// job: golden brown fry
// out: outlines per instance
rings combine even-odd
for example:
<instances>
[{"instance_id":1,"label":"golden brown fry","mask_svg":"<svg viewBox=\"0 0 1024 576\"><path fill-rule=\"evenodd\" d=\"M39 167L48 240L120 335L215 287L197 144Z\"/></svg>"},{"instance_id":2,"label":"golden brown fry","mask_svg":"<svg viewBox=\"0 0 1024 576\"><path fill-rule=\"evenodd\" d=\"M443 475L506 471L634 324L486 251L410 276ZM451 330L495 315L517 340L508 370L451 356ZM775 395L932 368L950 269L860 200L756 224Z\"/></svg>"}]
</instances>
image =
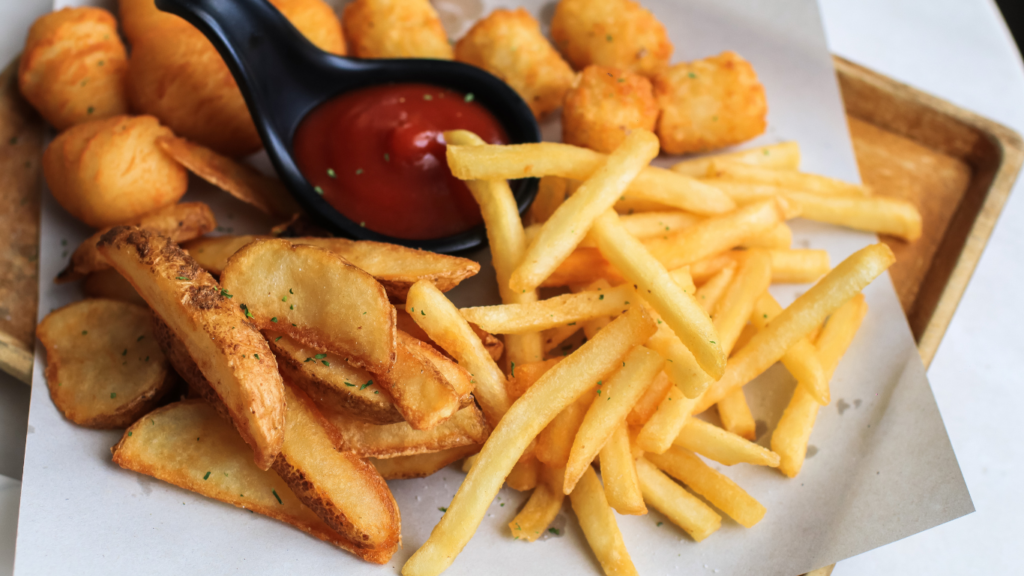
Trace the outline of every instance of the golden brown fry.
<instances>
[{"instance_id":1,"label":"golden brown fry","mask_svg":"<svg viewBox=\"0 0 1024 576\"><path fill-rule=\"evenodd\" d=\"M522 492L534 489L538 485L540 469L543 465L538 461L535 455L530 454L526 454L514 466L506 478L506 484L514 490Z\"/></svg>"},{"instance_id":2,"label":"golden brown fry","mask_svg":"<svg viewBox=\"0 0 1024 576\"><path fill-rule=\"evenodd\" d=\"M638 3L630 0L560 0L551 21L551 34L555 44L577 70L592 65L608 66L652 76L667 66L672 54L673 48L664 27L651 12Z\"/></svg>"},{"instance_id":3,"label":"golden brown fry","mask_svg":"<svg viewBox=\"0 0 1024 576\"><path fill-rule=\"evenodd\" d=\"M407 0L400 2L385 0L356 0L345 7L342 19L345 35L352 49L353 56L360 58L426 58L451 60L454 54L437 13L428 0Z\"/></svg>"},{"instance_id":4,"label":"golden brown fry","mask_svg":"<svg viewBox=\"0 0 1024 576\"><path fill-rule=\"evenodd\" d=\"M133 221L120 224L127 226L137 226L169 238L173 241L179 243L196 238L213 230L216 226L216 220L210 208L203 202L189 202L167 206L144 215ZM92 272L109 269L109 265L96 249L96 243L102 235L108 231L109 227L97 232L82 242L72 255L67 267L57 276L56 282L63 282L78 279Z\"/></svg>"},{"instance_id":5,"label":"golden brown fry","mask_svg":"<svg viewBox=\"0 0 1024 576\"><path fill-rule=\"evenodd\" d=\"M508 395L513 402L520 397L542 376L563 358L557 357L548 360L520 365L515 366L507 382Z\"/></svg>"},{"instance_id":6,"label":"golden brown fry","mask_svg":"<svg viewBox=\"0 0 1024 576\"><path fill-rule=\"evenodd\" d=\"M805 337L800 339L787 350L780 360L797 381L799 386L809 393L822 405L827 405L830 400L830 393L828 385L828 378L809 339ZM770 293L766 292L759 297L751 314L751 324L758 330L762 330L782 312L782 308Z\"/></svg>"},{"instance_id":7,"label":"golden brown fry","mask_svg":"<svg viewBox=\"0 0 1024 576\"><path fill-rule=\"evenodd\" d=\"M723 252L721 253L698 260L689 266L691 276L694 282L702 284L706 282L725 267L734 266L736 262L732 252Z\"/></svg>"},{"instance_id":8,"label":"golden brown fry","mask_svg":"<svg viewBox=\"0 0 1024 576\"><path fill-rule=\"evenodd\" d=\"M728 466L740 463L777 467L780 459L778 455L737 435L697 418L689 418L674 441L674 445L700 454Z\"/></svg>"},{"instance_id":9,"label":"golden brown fry","mask_svg":"<svg viewBox=\"0 0 1024 576\"><path fill-rule=\"evenodd\" d=\"M823 321L826 317L892 265L896 258L885 244L876 244L864 248L850 256L780 314L763 330L753 337L748 345L734 356L724 376L707 390L693 413L699 413L715 403L731 391L742 386L760 374L784 355L786 351Z\"/></svg>"},{"instance_id":10,"label":"golden brown fry","mask_svg":"<svg viewBox=\"0 0 1024 576\"><path fill-rule=\"evenodd\" d=\"M385 480L395 480L427 477L457 461L477 452L481 448L477 445L470 445L435 452L384 459L368 458L369 462L373 465Z\"/></svg>"},{"instance_id":11,"label":"golden brown fry","mask_svg":"<svg viewBox=\"0 0 1024 576\"><path fill-rule=\"evenodd\" d=\"M803 192L789 192L785 196L798 204L803 218L870 232L895 236L909 242L917 240L922 235L922 217L915 205L903 199L879 197L829 197Z\"/></svg>"},{"instance_id":12,"label":"golden brown fry","mask_svg":"<svg viewBox=\"0 0 1024 576\"><path fill-rule=\"evenodd\" d=\"M564 325L541 333L543 350L545 354L550 353L561 345L569 338L576 334L581 327L578 323L577 325L569 326ZM565 344L567 350L570 344Z\"/></svg>"},{"instance_id":13,"label":"golden brown fry","mask_svg":"<svg viewBox=\"0 0 1024 576\"><path fill-rule=\"evenodd\" d=\"M813 396L801 387L797 387L772 436L771 443L772 450L780 455L779 470L788 477L795 477L802 467L806 452L808 442L820 405ZM867 306L861 293L848 301L831 315L818 340L816 353L826 372L826 378L830 379L840 359L852 341L867 311Z\"/></svg>"},{"instance_id":14,"label":"golden brown fry","mask_svg":"<svg viewBox=\"0 0 1024 576\"><path fill-rule=\"evenodd\" d=\"M714 312L717 304L731 284L737 267L734 259L730 264L720 270L708 279L696 292L695 298L702 308L706 312L710 315Z\"/></svg>"},{"instance_id":15,"label":"golden brown fry","mask_svg":"<svg viewBox=\"0 0 1024 576\"><path fill-rule=\"evenodd\" d=\"M790 249L792 244L792 231L787 224L780 222L764 233L749 238L741 245L746 248L761 248L783 250Z\"/></svg>"},{"instance_id":16,"label":"golden brown fry","mask_svg":"<svg viewBox=\"0 0 1024 576\"><path fill-rule=\"evenodd\" d=\"M549 371L521 398L506 413L492 433L445 514L426 542L408 561L402 569L405 576L439 574L450 564L472 536L511 469L537 435L557 414L583 394L599 379L620 365L620 360L631 349L647 340L656 329L656 324L638 307L634 307L611 323L596 336ZM592 472L591 476L602 501L605 496Z\"/></svg>"},{"instance_id":17,"label":"golden brown fry","mask_svg":"<svg viewBox=\"0 0 1024 576\"><path fill-rule=\"evenodd\" d=\"M162 136L155 141L162 150L193 173L239 200L255 207L264 213L287 218L302 211L281 182L275 178L268 177L248 166L200 145L175 136Z\"/></svg>"},{"instance_id":18,"label":"golden brown fry","mask_svg":"<svg viewBox=\"0 0 1024 576\"><path fill-rule=\"evenodd\" d=\"M600 468L606 497L610 506L618 513L626 515L642 515L647 513L631 450L626 424L622 422L614 431L600 451Z\"/></svg>"},{"instance_id":19,"label":"golden brown fry","mask_svg":"<svg viewBox=\"0 0 1024 576\"><path fill-rule=\"evenodd\" d=\"M397 331L396 360L388 372L376 375L376 381L389 395L406 422L415 430L430 430L453 415L460 407L460 397L470 389L466 384L472 380L469 374L430 345L416 339L401 331ZM456 375L450 383L445 372ZM442 372L439 364L449 364L448 368Z\"/></svg>"},{"instance_id":20,"label":"golden brown fry","mask_svg":"<svg viewBox=\"0 0 1024 576\"><path fill-rule=\"evenodd\" d=\"M796 141L788 141L776 144L756 147L741 151L717 154L684 160L672 166L672 170L693 177L703 177L707 176L712 163L717 162L737 163L746 164L779 170L798 170L800 161L800 147Z\"/></svg>"},{"instance_id":21,"label":"golden brown fry","mask_svg":"<svg viewBox=\"0 0 1024 576\"><path fill-rule=\"evenodd\" d=\"M565 495L561 491L563 469L542 465L540 471L540 480L524 507L508 525L515 539L530 542L534 541L541 536L561 510Z\"/></svg>"},{"instance_id":22,"label":"golden brown fry","mask_svg":"<svg viewBox=\"0 0 1024 576\"><path fill-rule=\"evenodd\" d=\"M741 389L736 389L718 402L717 407L722 426L725 430L750 441L756 441L756 423L747 402L745 392Z\"/></svg>"},{"instance_id":23,"label":"golden brown fry","mask_svg":"<svg viewBox=\"0 0 1024 576\"><path fill-rule=\"evenodd\" d=\"M124 428L153 408L172 387L175 379L153 336L149 311L141 306L110 300L83 300L49 313L37 326L36 333L47 352L45 373L47 386L54 404L69 421L90 428Z\"/></svg>"},{"instance_id":24,"label":"golden brown fry","mask_svg":"<svg viewBox=\"0 0 1024 576\"><path fill-rule=\"evenodd\" d=\"M644 457L662 470L688 486L692 491L703 497L726 514L745 527L750 528L760 522L766 511L765 507L753 498L734 482L708 465L692 452L678 447L672 447L662 455L649 454Z\"/></svg>"},{"instance_id":25,"label":"golden brown fry","mask_svg":"<svg viewBox=\"0 0 1024 576\"><path fill-rule=\"evenodd\" d=\"M204 269L215 276L219 276L227 265L229 258L245 246L257 240L273 238L269 236L245 235L236 236L227 235L203 237L182 243L182 248Z\"/></svg>"},{"instance_id":26,"label":"golden brown fry","mask_svg":"<svg viewBox=\"0 0 1024 576\"><path fill-rule=\"evenodd\" d=\"M658 126L658 134L664 151L670 154L678 154L714 150L749 140L763 133L766 128L767 105L765 91L750 63L731 50L719 55L687 63L677 64L654 77L654 89L661 111Z\"/></svg>"},{"instance_id":27,"label":"golden brown fry","mask_svg":"<svg viewBox=\"0 0 1024 576\"><path fill-rule=\"evenodd\" d=\"M702 501L674 482L646 459L642 457L636 460L636 468L645 501L664 514L674 523L699 542L720 528L722 518Z\"/></svg>"},{"instance_id":28,"label":"golden brown fry","mask_svg":"<svg viewBox=\"0 0 1024 576\"><path fill-rule=\"evenodd\" d=\"M659 326L658 332L648 341L647 346L656 351L666 360L665 371L672 383L689 398L694 398L700 395L713 379L703 370L692 353L663 321Z\"/></svg>"},{"instance_id":29,"label":"golden brown fry","mask_svg":"<svg viewBox=\"0 0 1024 576\"><path fill-rule=\"evenodd\" d=\"M663 372L657 376L644 393L637 401L627 416L626 421L630 427L642 427L650 418L655 412L662 401L667 395L673 386L670 380L666 374Z\"/></svg>"},{"instance_id":30,"label":"golden brown fry","mask_svg":"<svg viewBox=\"0 0 1024 576\"><path fill-rule=\"evenodd\" d=\"M805 192L823 196L867 196L871 194L870 189L862 185L852 184L824 176L785 170L777 170L745 163L739 163L715 159L711 164L706 175L717 180L739 182L774 187L795 192Z\"/></svg>"},{"instance_id":31,"label":"golden brown fry","mask_svg":"<svg viewBox=\"0 0 1024 576\"><path fill-rule=\"evenodd\" d=\"M266 341L256 328L247 322L238 305L228 298L214 280L170 240L140 229L117 227L104 234L97 245L100 252L134 287L156 313L184 343L185 347L226 408L241 436L254 449L256 465L267 470L279 452L284 437L285 413L283 383L277 369L277 363Z\"/></svg>"},{"instance_id":32,"label":"golden brown fry","mask_svg":"<svg viewBox=\"0 0 1024 576\"><path fill-rule=\"evenodd\" d=\"M398 329L407 333L416 338L433 346L437 346L404 309L396 309L397 315L397 319L396 324ZM480 339L483 345L490 355L496 362L502 357L504 346L501 340L491 334L471 325L471 327Z\"/></svg>"},{"instance_id":33,"label":"golden brown fry","mask_svg":"<svg viewBox=\"0 0 1024 576\"><path fill-rule=\"evenodd\" d=\"M427 453L465 446L482 444L487 438L489 430L479 409L473 404L456 412L453 416L429 430L415 430L405 422L382 425L375 425L358 419L347 413L320 407L324 417L337 432L331 439L337 449L364 457L389 458Z\"/></svg>"},{"instance_id":34,"label":"golden brown fry","mask_svg":"<svg viewBox=\"0 0 1024 576\"><path fill-rule=\"evenodd\" d=\"M816 281L830 270L830 262L828 252L824 250L798 249L772 249L767 252L771 258L772 278L772 283L808 283Z\"/></svg>"},{"instance_id":35,"label":"golden brown fry","mask_svg":"<svg viewBox=\"0 0 1024 576\"><path fill-rule=\"evenodd\" d=\"M643 426L636 439L637 445L646 452L658 454L665 452L670 446L689 419L697 400L688 398L682 393L677 386L672 386L659 404L657 409Z\"/></svg>"},{"instance_id":36,"label":"golden brown fry","mask_svg":"<svg viewBox=\"0 0 1024 576\"><path fill-rule=\"evenodd\" d=\"M613 512L607 500L599 479L593 469L588 467L570 497L571 504L590 547L599 561L606 576L630 576L638 574L632 562L624 543Z\"/></svg>"},{"instance_id":37,"label":"golden brown fry","mask_svg":"<svg viewBox=\"0 0 1024 576\"><path fill-rule=\"evenodd\" d=\"M538 226L537 230L539 231L539 225L546 221L554 212L569 196L566 179L556 176L545 176L540 179L537 194L527 213L532 226Z\"/></svg>"},{"instance_id":38,"label":"golden brown fry","mask_svg":"<svg viewBox=\"0 0 1024 576\"><path fill-rule=\"evenodd\" d=\"M535 452L539 461L547 465L561 468L565 468L571 454L571 450L576 436L589 408L596 399L594 392L586 392L558 413L552 420L537 436Z\"/></svg>"},{"instance_id":39,"label":"golden brown fry","mask_svg":"<svg viewBox=\"0 0 1024 576\"><path fill-rule=\"evenodd\" d=\"M332 529L301 501L277 473L259 470L249 458L249 449L228 421L220 419L213 408L200 400L185 400L157 409L131 426L112 451L114 463L126 469L150 476L204 496L287 523L312 536L352 553L364 560L383 565L390 559L395 549L371 549L360 546Z\"/></svg>"},{"instance_id":40,"label":"golden brown fry","mask_svg":"<svg viewBox=\"0 0 1024 576\"><path fill-rule=\"evenodd\" d=\"M771 261L765 251L760 249L752 249L745 252L739 259L739 264L735 277L719 301L712 317L715 329L719 337L719 341L726 356L732 352L736 341L749 318L759 297L766 292L771 280Z\"/></svg>"},{"instance_id":41,"label":"golden brown fry","mask_svg":"<svg viewBox=\"0 0 1024 576\"><path fill-rule=\"evenodd\" d=\"M460 309L460 313L470 322L479 326L487 332L501 334L527 334L569 325L573 326L598 317L618 314L630 306L630 300L636 301L635 293L630 285L622 285L614 288L590 290L573 294L566 294L538 302L518 304L508 304L467 308Z\"/></svg>"},{"instance_id":42,"label":"golden brown fry","mask_svg":"<svg viewBox=\"0 0 1024 576\"><path fill-rule=\"evenodd\" d=\"M388 301L385 290L369 275L331 252L311 246L295 245L283 238L253 242L240 250L230 259L221 276L221 284L237 306L243 307L246 316L260 329L280 331L313 348L348 354L350 363L378 374L387 372L395 362L396 354L395 310Z\"/></svg>"},{"instance_id":43,"label":"golden brown fry","mask_svg":"<svg viewBox=\"0 0 1024 576\"><path fill-rule=\"evenodd\" d=\"M628 133L638 129L654 132L659 112L650 81L641 75L617 68L591 65L584 69L566 95L562 117L562 140L566 143L588 148L609 154L622 143Z\"/></svg>"}]
</instances>

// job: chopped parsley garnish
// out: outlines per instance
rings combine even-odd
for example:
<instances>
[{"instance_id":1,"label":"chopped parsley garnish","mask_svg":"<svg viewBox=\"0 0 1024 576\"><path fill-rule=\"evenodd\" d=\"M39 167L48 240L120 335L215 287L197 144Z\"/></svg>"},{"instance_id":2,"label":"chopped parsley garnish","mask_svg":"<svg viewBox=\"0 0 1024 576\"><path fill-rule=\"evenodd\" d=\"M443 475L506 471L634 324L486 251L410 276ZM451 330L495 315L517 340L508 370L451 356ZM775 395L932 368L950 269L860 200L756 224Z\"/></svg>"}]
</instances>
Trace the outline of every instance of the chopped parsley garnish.
<instances>
[{"instance_id":1,"label":"chopped parsley garnish","mask_svg":"<svg viewBox=\"0 0 1024 576\"><path fill-rule=\"evenodd\" d=\"M661 527L663 524L663 522L659 521L656 525L657 527Z\"/></svg>"},{"instance_id":2,"label":"chopped parsley garnish","mask_svg":"<svg viewBox=\"0 0 1024 576\"><path fill-rule=\"evenodd\" d=\"M122 353L122 356L126 356L127 350L128 349L124 349Z\"/></svg>"},{"instance_id":3,"label":"chopped parsley garnish","mask_svg":"<svg viewBox=\"0 0 1024 576\"><path fill-rule=\"evenodd\" d=\"M179 277L175 277L179 280L185 281L189 280L189 278L184 276L177 276Z\"/></svg>"},{"instance_id":4,"label":"chopped parsley garnish","mask_svg":"<svg viewBox=\"0 0 1024 576\"><path fill-rule=\"evenodd\" d=\"M473 101L475 97L473 93L467 93L464 97L464 101L467 102L471 102Z\"/></svg>"},{"instance_id":5,"label":"chopped parsley garnish","mask_svg":"<svg viewBox=\"0 0 1024 576\"><path fill-rule=\"evenodd\" d=\"M275 497L279 503L279 504L283 504L283 503L280 497L276 492L276 489L272 489L272 492Z\"/></svg>"},{"instance_id":6,"label":"chopped parsley garnish","mask_svg":"<svg viewBox=\"0 0 1024 576\"><path fill-rule=\"evenodd\" d=\"M373 380L371 379L361 386L359 387L361 388L358 389L363 390L373 384Z\"/></svg>"},{"instance_id":7,"label":"chopped parsley garnish","mask_svg":"<svg viewBox=\"0 0 1024 576\"><path fill-rule=\"evenodd\" d=\"M317 194L322 196L324 193L323 189L319 186L314 186L314 190Z\"/></svg>"},{"instance_id":8,"label":"chopped parsley garnish","mask_svg":"<svg viewBox=\"0 0 1024 576\"><path fill-rule=\"evenodd\" d=\"M607 35L606 37L606 41L608 42L612 42L613 41L613 37L611 35Z\"/></svg>"},{"instance_id":9,"label":"chopped parsley garnish","mask_svg":"<svg viewBox=\"0 0 1024 576\"><path fill-rule=\"evenodd\" d=\"M93 106L89 106L87 109L87 114L91 115L94 111L94 107Z\"/></svg>"},{"instance_id":10,"label":"chopped parsley garnish","mask_svg":"<svg viewBox=\"0 0 1024 576\"><path fill-rule=\"evenodd\" d=\"M346 386L353 387L355 387L355 385L346 381L347 382L344 382Z\"/></svg>"},{"instance_id":11,"label":"chopped parsley garnish","mask_svg":"<svg viewBox=\"0 0 1024 576\"><path fill-rule=\"evenodd\" d=\"M360 175L365 171L361 168L360 168L355 171L356 176L357 175Z\"/></svg>"},{"instance_id":12,"label":"chopped parsley garnish","mask_svg":"<svg viewBox=\"0 0 1024 576\"><path fill-rule=\"evenodd\" d=\"M511 369L510 374L513 378L514 376L515 363L511 361Z\"/></svg>"},{"instance_id":13,"label":"chopped parsley garnish","mask_svg":"<svg viewBox=\"0 0 1024 576\"><path fill-rule=\"evenodd\" d=\"M424 312L421 308L421 315L424 316L425 316L425 310Z\"/></svg>"},{"instance_id":14,"label":"chopped parsley garnish","mask_svg":"<svg viewBox=\"0 0 1024 576\"><path fill-rule=\"evenodd\" d=\"M315 359L322 359L326 357L326 353L323 353L315 355Z\"/></svg>"},{"instance_id":15,"label":"chopped parsley garnish","mask_svg":"<svg viewBox=\"0 0 1024 576\"><path fill-rule=\"evenodd\" d=\"M697 77L695 73L693 72L689 72L688 74L689 78L694 79Z\"/></svg>"},{"instance_id":16,"label":"chopped parsley garnish","mask_svg":"<svg viewBox=\"0 0 1024 576\"><path fill-rule=\"evenodd\" d=\"M254 317L251 313L247 307L247 305L243 303L244 304L240 304L240 309L244 312L246 317L249 318L254 318Z\"/></svg>"},{"instance_id":17,"label":"chopped parsley garnish","mask_svg":"<svg viewBox=\"0 0 1024 576\"><path fill-rule=\"evenodd\" d=\"M211 471L207 471L203 479L206 480L208 480L211 474Z\"/></svg>"},{"instance_id":18,"label":"chopped parsley garnish","mask_svg":"<svg viewBox=\"0 0 1024 576\"><path fill-rule=\"evenodd\" d=\"M271 322L276 323L278 322L278 318L276 317L272 317L271 320Z\"/></svg>"},{"instance_id":19,"label":"chopped parsley garnish","mask_svg":"<svg viewBox=\"0 0 1024 576\"><path fill-rule=\"evenodd\" d=\"M289 290L289 294L294 294L293 290L290 288Z\"/></svg>"},{"instance_id":20,"label":"chopped parsley garnish","mask_svg":"<svg viewBox=\"0 0 1024 576\"><path fill-rule=\"evenodd\" d=\"M548 529L548 532L555 535L560 535L560 531L556 528L552 527Z\"/></svg>"},{"instance_id":21,"label":"chopped parsley garnish","mask_svg":"<svg viewBox=\"0 0 1024 576\"><path fill-rule=\"evenodd\" d=\"M88 333L88 331L86 330L84 330L80 333L83 335L87 335Z\"/></svg>"},{"instance_id":22,"label":"chopped parsley garnish","mask_svg":"<svg viewBox=\"0 0 1024 576\"><path fill-rule=\"evenodd\" d=\"M117 395L116 392L112 392L110 395L111 400L112 399L115 399Z\"/></svg>"},{"instance_id":23,"label":"chopped parsley garnish","mask_svg":"<svg viewBox=\"0 0 1024 576\"><path fill-rule=\"evenodd\" d=\"M279 336L273 341L277 342L284 336Z\"/></svg>"},{"instance_id":24,"label":"chopped parsley garnish","mask_svg":"<svg viewBox=\"0 0 1024 576\"><path fill-rule=\"evenodd\" d=\"M259 360L260 359L259 355L254 353L253 355L255 359Z\"/></svg>"},{"instance_id":25,"label":"chopped parsley garnish","mask_svg":"<svg viewBox=\"0 0 1024 576\"><path fill-rule=\"evenodd\" d=\"M227 289L222 289L220 293L222 297L233 298L233 294L232 296Z\"/></svg>"},{"instance_id":26,"label":"chopped parsley garnish","mask_svg":"<svg viewBox=\"0 0 1024 576\"><path fill-rule=\"evenodd\" d=\"M569 326L573 326L577 324L577 322L572 322L567 325Z\"/></svg>"},{"instance_id":27,"label":"chopped parsley garnish","mask_svg":"<svg viewBox=\"0 0 1024 576\"><path fill-rule=\"evenodd\" d=\"M424 94L423 97L423 99L427 101L431 101L433 99L432 95L428 94Z\"/></svg>"},{"instance_id":28,"label":"chopped parsley garnish","mask_svg":"<svg viewBox=\"0 0 1024 576\"><path fill-rule=\"evenodd\" d=\"M603 300L605 295L604 294L600 294L602 295L599 295L599 300Z\"/></svg>"},{"instance_id":29,"label":"chopped parsley garnish","mask_svg":"<svg viewBox=\"0 0 1024 576\"><path fill-rule=\"evenodd\" d=\"M448 512L447 511L447 507L438 507L438 510L444 513Z\"/></svg>"},{"instance_id":30,"label":"chopped parsley garnish","mask_svg":"<svg viewBox=\"0 0 1024 576\"><path fill-rule=\"evenodd\" d=\"M336 178L336 174L334 170L332 168L328 168L327 171L326 170L328 176L332 178Z\"/></svg>"},{"instance_id":31,"label":"chopped parsley garnish","mask_svg":"<svg viewBox=\"0 0 1024 576\"><path fill-rule=\"evenodd\" d=\"M321 360L322 364L326 366L330 366L330 362L326 360Z\"/></svg>"},{"instance_id":32,"label":"chopped parsley garnish","mask_svg":"<svg viewBox=\"0 0 1024 576\"><path fill-rule=\"evenodd\" d=\"M132 431L128 431L127 436L130 437L131 437L133 433Z\"/></svg>"},{"instance_id":33,"label":"chopped parsley garnish","mask_svg":"<svg viewBox=\"0 0 1024 576\"><path fill-rule=\"evenodd\" d=\"M390 162L390 156L388 153L384 153L383 157L384 157L385 162Z\"/></svg>"}]
</instances>

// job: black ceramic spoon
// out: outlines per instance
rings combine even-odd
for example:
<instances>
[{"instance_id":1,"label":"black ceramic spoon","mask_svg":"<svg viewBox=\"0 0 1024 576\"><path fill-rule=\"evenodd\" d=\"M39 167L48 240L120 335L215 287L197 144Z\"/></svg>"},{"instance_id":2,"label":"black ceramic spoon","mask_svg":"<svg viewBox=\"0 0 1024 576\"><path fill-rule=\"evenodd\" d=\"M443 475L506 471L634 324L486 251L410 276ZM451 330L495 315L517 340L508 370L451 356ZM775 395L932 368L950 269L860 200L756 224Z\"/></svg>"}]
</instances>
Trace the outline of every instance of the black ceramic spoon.
<instances>
[{"instance_id":1,"label":"black ceramic spoon","mask_svg":"<svg viewBox=\"0 0 1024 576\"><path fill-rule=\"evenodd\" d=\"M302 119L318 105L342 93L378 84L406 82L425 83L470 93L502 123L511 143L540 142L540 131L533 114L517 93L501 80L476 67L452 61L418 59L362 60L331 55L315 47L266 0L155 0L158 8L182 17L201 31L218 50L237 81L267 152L283 182L302 207L323 227L337 235L394 243L447 253L475 248L487 242L483 225L449 237L427 240L410 240L391 237L371 231L348 219L316 193L299 169L293 156L293 136ZM521 213L526 210L536 193L536 180L513 181L512 188Z\"/></svg>"}]
</instances>

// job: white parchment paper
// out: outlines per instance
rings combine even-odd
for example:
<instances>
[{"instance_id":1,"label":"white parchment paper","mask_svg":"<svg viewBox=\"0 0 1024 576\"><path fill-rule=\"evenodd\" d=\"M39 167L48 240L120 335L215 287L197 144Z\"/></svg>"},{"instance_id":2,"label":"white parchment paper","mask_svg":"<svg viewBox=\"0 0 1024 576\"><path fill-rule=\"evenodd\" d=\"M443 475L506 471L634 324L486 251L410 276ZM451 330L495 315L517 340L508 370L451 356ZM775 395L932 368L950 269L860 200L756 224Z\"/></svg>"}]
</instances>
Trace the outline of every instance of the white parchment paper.
<instances>
[{"instance_id":1,"label":"white parchment paper","mask_svg":"<svg viewBox=\"0 0 1024 576\"><path fill-rule=\"evenodd\" d=\"M748 574L793 576L885 544L972 512L973 508L893 287L886 274L865 290L870 309L863 326L832 380L832 404L821 410L802 473L793 480L765 467L715 465L768 507L764 521L749 530L724 517L721 530L698 545L658 513L617 517L633 561L642 574ZM396 573L409 555L424 542L464 477L453 466L427 479L390 482L402 514L403 547L385 568L370 565L278 522L201 497L112 465L109 450L121 433L85 430L65 421L50 401L42 376L46 354L37 346L23 483L15 572L19 576L61 574L259 574L306 573L375 574ZM803 169L853 181L859 180L840 97L816 5L813 0L641 0L667 26L675 46L675 61L698 59L730 48L751 60L768 92L769 132L749 145L795 139L802 145ZM549 574L600 573L567 504L556 522L563 535L529 544L512 540L506 526L527 496L505 489L494 502L478 532L449 570L449 574ZM51 283L73 249L89 233L44 193L40 272L40 316L81 297L76 286ZM758 421L759 442L765 446L795 384L784 368L778 365L747 387L749 401ZM874 236L796 220L794 246L828 249L834 264L874 240ZM223 232L263 232L271 222L226 196L197 184L189 197L212 203ZM451 294L461 306L498 301L486 252L480 254L485 269ZM522 4L546 23L554 2L526 0L513 4L486 0L481 11ZM478 17L472 3L437 0L444 14ZM783 285L772 290L785 305L807 286ZM557 119L544 126L547 139L559 138ZM448 31L457 37L466 28L453 18Z\"/></svg>"}]
</instances>

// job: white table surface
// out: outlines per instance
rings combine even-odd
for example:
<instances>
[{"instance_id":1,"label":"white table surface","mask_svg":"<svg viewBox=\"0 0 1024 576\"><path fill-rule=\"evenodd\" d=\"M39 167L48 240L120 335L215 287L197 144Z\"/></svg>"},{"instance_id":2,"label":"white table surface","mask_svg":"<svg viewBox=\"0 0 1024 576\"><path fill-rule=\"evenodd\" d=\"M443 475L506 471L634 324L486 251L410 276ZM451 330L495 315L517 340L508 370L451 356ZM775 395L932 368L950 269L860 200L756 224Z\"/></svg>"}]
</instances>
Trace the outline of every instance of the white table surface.
<instances>
[{"instance_id":1,"label":"white table surface","mask_svg":"<svg viewBox=\"0 0 1024 576\"><path fill-rule=\"evenodd\" d=\"M1024 181L1015 188L928 374L977 511L972 515L840 563L834 574L838 576L883 573L926 573L934 575L1005 574L1019 570L1019 557L1011 554L1024 539L1024 529L1018 519L1024 515L1024 498L1019 497L1017 477L1024 469L1024 446L1016 440L1019 408L1024 406L1024 358L1017 343L1024 342L1024 305L1014 289L1024 282L1024 239L1015 232L1024 227ZM979 113L1024 133L1024 66L995 4L989 0L820 0L831 49L839 55ZM18 506L19 479L28 406L27 388L0 372L0 576L11 574ZM0 62L6 62L20 50L28 24L51 5L52 0L0 0Z\"/></svg>"}]
</instances>

